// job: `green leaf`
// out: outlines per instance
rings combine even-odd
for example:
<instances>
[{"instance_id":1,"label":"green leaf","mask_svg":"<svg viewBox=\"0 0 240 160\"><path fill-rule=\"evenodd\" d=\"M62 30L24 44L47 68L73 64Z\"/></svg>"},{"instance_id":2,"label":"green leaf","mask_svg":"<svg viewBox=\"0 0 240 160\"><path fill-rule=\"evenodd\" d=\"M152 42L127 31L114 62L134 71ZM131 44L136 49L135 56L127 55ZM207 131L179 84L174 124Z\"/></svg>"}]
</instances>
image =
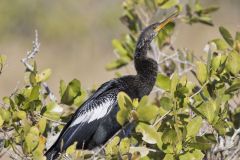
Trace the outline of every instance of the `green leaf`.
<instances>
[{"instance_id":1,"label":"green leaf","mask_svg":"<svg viewBox=\"0 0 240 160\"><path fill-rule=\"evenodd\" d=\"M168 9L172 7L173 7L179 3L179 1L177 0L168 0L164 3L162 3L164 4L159 7L162 9Z\"/></svg>"},{"instance_id":2,"label":"green leaf","mask_svg":"<svg viewBox=\"0 0 240 160\"><path fill-rule=\"evenodd\" d=\"M130 97L125 93L124 92L120 92L117 97L118 102L120 109L131 108L132 108L132 101Z\"/></svg>"},{"instance_id":3,"label":"green leaf","mask_svg":"<svg viewBox=\"0 0 240 160\"><path fill-rule=\"evenodd\" d=\"M209 123L212 123L215 117L216 116L217 116L216 110L217 112L217 106L216 102L212 101L207 101L209 102L206 102L199 106L197 109L201 114L205 116Z\"/></svg>"},{"instance_id":4,"label":"green leaf","mask_svg":"<svg viewBox=\"0 0 240 160\"><path fill-rule=\"evenodd\" d=\"M31 72L29 76L29 81L33 87L34 86L35 86L37 82L36 81L36 74L33 72Z\"/></svg>"},{"instance_id":5,"label":"green leaf","mask_svg":"<svg viewBox=\"0 0 240 160\"><path fill-rule=\"evenodd\" d=\"M159 5L165 1L166 0L155 0L155 3Z\"/></svg>"},{"instance_id":6,"label":"green leaf","mask_svg":"<svg viewBox=\"0 0 240 160\"><path fill-rule=\"evenodd\" d=\"M217 71L221 63L222 56L220 54L213 56L213 57L211 61L211 64L212 70Z\"/></svg>"},{"instance_id":7,"label":"green leaf","mask_svg":"<svg viewBox=\"0 0 240 160\"><path fill-rule=\"evenodd\" d=\"M66 153L69 154L73 154L76 150L77 146L77 142L75 142L67 148Z\"/></svg>"},{"instance_id":8,"label":"green leaf","mask_svg":"<svg viewBox=\"0 0 240 160\"><path fill-rule=\"evenodd\" d=\"M235 42L234 47L236 51L240 52L240 32L236 32L235 38Z\"/></svg>"},{"instance_id":9,"label":"green leaf","mask_svg":"<svg viewBox=\"0 0 240 160\"><path fill-rule=\"evenodd\" d=\"M183 154L179 156L179 160L202 160L204 156L204 155L200 150L196 150L196 148L194 151L190 152L190 151Z\"/></svg>"},{"instance_id":10,"label":"green leaf","mask_svg":"<svg viewBox=\"0 0 240 160\"><path fill-rule=\"evenodd\" d=\"M161 140L162 138L163 143L166 144L168 143L173 144L176 142L177 134L175 130L173 129L168 129L164 131Z\"/></svg>"},{"instance_id":11,"label":"green leaf","mask_svg":"<svg viewBox=\"0 0 240 160\"><path fill-rule=\"evenodd\" d=\"M137 109L137 112L138 118L140 121L149 122L154 119L155 119L159 112L159 111L158 107L154 105L150 105L144 106L140 105Z\"/></svg>"},{"instance_id":12,"label":"green leaf","mask_svg":"<svg viewBox=\"0 0 240 160\"><path fill-rule=\"evenodd\" d=\"M40 119L38 123L39 131L42 133L44 133L46 126L47 121L46 118L45 119L44 117Z\"/></svg>"},{"instance_id":13,"label":"green leaf","mask_svg":"<svg viewBox=\"0 0 240 160\"><path fill-rule=\"evenodd\" d=\"M2 126L4 122L4 121L1 115L0 116L0 127L2 127Z\"/></svg>"},{"instance_id":14,"label":"green leaf","mask_svg":"<svg viewBox=\"0 0 240 160\"><path fill-rule=\"evenodd\" d=\"M132 102L130 98L126 93L122 92L120 92L117 97L118 102L119 110L117 114L117 120L120 125L124 125L129 119L130 115L130 111L131 111L133 104L132 106Z\"/></svg>"},{"instance_id":15,"label":"green leaf","mask_svg":"<svg viewBox=\"0 0 240 160\"><path fill-rule=\"evenodd\" d=\"M68 85L62 97L61 98L61 103L68 105L72 105L74 101L75 98L81 94L80 81L76 79L75 79L71 81Z\"/></svg>"},{"instance_id":16,"label":"green leaf","mask_svg":"<svg viewBox=\"0 0 240 160\"><path fill-rule=\"evenodd\" d=\"M77 106L81 106L84 102L86 99L87 95L86 91L82 90L81 91L81 95L75 98L74 101L74 105Z\"/></svg>"},{"instance_id":17,"label":"green leaf","mask_svg":"<svg viewBox=\"0 0 240 160\"><path fill-rule=\"evenodd\" d=\"M63 108L55 102L52 102L51 100L51 102L47 104L46 108L47 110L45 111L50 112L61 113L63 110Z\"/></svg>"},{"instance_id":18,"label":"green leaf","mask_svg":"<svg viewBox=\"0 0 240 160\"><path fill-rule=\"evenodd\" d=\"M163 160L175 160L175 159L173 154L166 154Z\"/></svg>"},{"instance_id":19,"label":"green leaf","mask_svg":"<svg viewBox=\"0 0 240 160\"><path fill-rule=\"evenodd\" d=\"M240 32L236 32L235 39L236 41L240 41Z\"/></svg>"},{"instance_id":20,"label":"green leaf","mask_svg":"<svg viewBox=\"0 0 240 160\"><path fill-rule=\"evenodd\" d=\"M226 121L225 121L221 119L219 119L216 123L215 125L214 123L214 128L217 130L218 134L224 136L226 134L227 130L228 126L229 127Z\"/></svg>"},{"instance_id":21,"label":"green leaf","mask_svg":"<svg viewBox=\"0 0 240 160\"><path fill-rule=\"evenodd\" d=\"M118 59L114 61L107 64L105 68L108 70L118 69L119 68L129 63L132 59L130 57L126 56L123 56Z\"/></svg>"},{"instance_id":22,"label":"green leaf","mask_svg":"<svg viewBox=\"0 0 240 160\"><path fill-rule=\"evenodd\" d=\"M240 89L240 82L236 83L232 85L226 90L225 89L225 94L227 94L231 93Z\"/></svg>"},{"instance_id":23,"label":"green leaf","mask_svg":"<svg viewBox=\"0 0 240 160\"><path fill-rule=\"evenodd\" d=\"M29 101L38 100L39 99L40 91L40 87L41 86L37 85L33 87L30 94L29 99Z\"/></svg>"},{"instance_id":24,"label":"green leaf","mask_svg":"<svg viewBox=\"0 0 240 160\"><path fill-rule=\"evenodd\" d=\"M208 26L213 26L213 23L211 17L207 16L200 16L202 17L198 17L199 22L205 24L210 25Z\"/></svg>"},{"instance_id":25,"label":"green leaf","mask_svg":"<svg viewBox=\"0 0 240 160\"><path fill-rule=\"evenodd\" d=\"M129 152L130 146L131 142L130 144L130 139L129 138L126 138L122 139L119 145L119 150L121 154L127 154Z\"/></svg>"},{"instance_id":26,"label":"green leaf","mask_svg":"<svg viewBox=\"0 0 240 160\"><path fill-rule=\"evenodd\" d=\"M9 105L10 103L10 98L6 96L2 98L2 99L4 103Z\"/></svg>"},{"instance_id":27,"label":"green leaf","mask_svg":"<svg viewBox=\"0 0 240 160\"><path fill-rule=\"evenodd\" d=\"M107 145L105 148L105 151L106 155L116 155L118 152L118 146L117 148L119 141L120 143L120 138L117 136L115 136Z\"/></svg>"},{"instance_id":28,"label":"green leaf","mask_svg":"<svg viewBox=\"0 0 240 160\"><path fill-rule=\"evenodd\" d=\"M196 72L197 78L202 85L205 81L206 83L206 81L208 77L207 70L207 66L202 62L198 61L197 63L196 61L196 68L197 66Z\"/></svg>"},{"instance_id":29,"label":"green leaf","mask_svg":"<svg viewBox=\"0 0 240 160\"><path fill-rule=\"evenodd\" d=\"M137 125L136 130L136 132L139 132L144 136L142 137L143 141L144 141L150 144L156 144L159 139L160 139L160 135L153 126L145 124L146 123L141 123L141 122Z\"/></svg>"},{"instance_id":30,"label":"green leaf","mask_svg":"<svg viewBox=\"0 0 240 160\"><path fill-rule=\"evenodd\" d=\"M35 126L33 126L31 127L29 132L37 136L38 136L40 132L39 133L39 129Z\"/></svg>"},{"instance_id":31,"label":"green leaf","mask_svg":"<svg viewBox=\"0 0 240 160\"><path fill-rule=\"evenodd\" d=\"M167 111L171 110L173 106L172 101L170 98L166 97L162 97L160 100L160 105L163 109Z\"/></svg>"},{"instance_id":32,"label":"green leaf","mask_svg":"<svg viewBox=\"0 0 240 160\"><path fill-rule=\"evenodd\" d=\"M31 127L29 132L26 136L25 139L25 143L27 147L27 152L29 153L33 151L35 149L36 149L37 146L39 141L39 131L37 127L33 126L34 127Z\"/></svg>"},{"instance_id":33,"label":"green leaf","mask_svg":"<svg viewBox=\"0 0 240 160\"><path fill-rule=\"evenodd\" d=\"M219 8L220 7L212 6L201 10L202 15L203 14L207 14L217 11Z\"/></svg>"},{"instance_id":34,"label":"green leaf","mask_svg":"<svg viewBox=\"0 0 240 160\"><path fill-rule=\"evenodd\" d=\"M14 96L14 100L17 105L20 106L26 101L26 97L25 99L24 95L20 94L17 94Z\"/></svg>"},{"instance_id":35,"label":"green leaf","mask_svg":"<svg viewBox=\"0 0 240 160\"><path fill-rule=\"evenodd\" d=\"M22 111L17 111L16 113L18 118L21 119L21 120L26 118L26 112Z\"/></svg>"},{"instance_id":36,"label":"green leaf","mask_svg":"<svg viewBox=\"0 0 240 160\"><path fill-rule=\"evenodd\" d=\"M5 122L9 122L12 117L11 118L11 113L7 110L3 108L0 108L0 115Z\"/></svg>"},{"instance_id":37,"label":"green leaf","mask_svg":"<svg viewBox=\"0 0 240 160\"><path fill-rule=\"evenodd\" d=\"M233 51L229 53L228 58L226 64L226 69L231 72L231 73L235 75L239 73L240 69L240 57L239 53L235 52L237 51Z\"/></svg>"},{"instance_id":38,"label":"green leaf","mask_svg":"<svg viewBox=\"0 0 240 160\"><path fill-rule=\"evenodd\" d=\"M0 54L0 65L4 65L6 63L7 57L8 56L4 55Z\"/></svg>"},{"instance_id":39,"label":"green leaf","mask_svg":"<svg viewBox=\"0 0 240 160\"><path fill-rule=\"evenodd\" d=\"M28 102L27 100L27 103L23 104L25 105L20 108L27 111L35 111L35 110L39 111L42 107L42 102L39 100L35 100Z\"/></svg>"},{"instance_id":40,"label":"green leaf","mask_svg":"<svg viewBox=\"0 0 240 160\"><path fill-rule=\"evenodd\" d=\"M45 81L49 78L52 72L51 69L47 68L49 69L46 69L39 74L38 75L37 73L35 78L37 83Z\"/></svg>"},{"instance_id":41,"label":"green leaf","mask_svg":"<svg viewBox=\"0 0 240 160\"><path fill-rule=\"evenodd\" d=\"M137 116L138 120L146 122L150 122L153 119L155 119L159 112L159 111L158 107L152 104L149 104L148 102L148 98L147 96L143 96L138 105L136 110L137 114Z\"/></svg>"},{"instance_id":42,"label":"green leaf","mask_svg":"<svg viewBox=\"0 0 240 160\"><path fill-rule=\"evenodd\" d=\"M231 46L233 46L234 41L233 38L228 30L222 26L220 26L219 29L220 32L226 42Z\"/></svg>"},{"instance_id":43,"label":"green leaf","mask_svg":"<svg viewBox=\"0 0 240 160\"><path fill-rule=\"evenodd\" d=\"M170 78L164 75L160 74L157 75L156 86L164 90L170 90L171 82Z\"/></svg>"},{"instance_id":44,"label":"green leaf","mask_svg":"<svg viewBox=\"0 0 240 160\"><path fill-rule=\"evenodd\" d=\"M211 41L215 43L218 50L222 50L223 51L229 48L228 44L223 40L221 39L215 39Z\"/></svg>"},{"instance_id":45,"label":"green leaf","mask_svg":"<svg viewBox=\"0 0 240 160\"><path fill-rule=\"evenodd\" d=\"M39 138L35 135L31 133L28 133L26 137L25 138L25 142L27 147L27 151L28 153L32 152L35 147L36 147L38 143L38 139L36 138Z\"/></svg>"},{"instance_id":46,"label":"green leaf","mask_svg":"<svg viewBox=\"0 0 240 160\"><path fill-rule=\"evenodd\" d=\"M112 41L112 46L113 46L115 51L121 56L127 56L128 54L124 47L123 46L120 40L114 39Z\"/></svg>"},{"instance_id":47,"label":"green leaf","mask_svg":"<svg viewBox=\"0 0 240 160\"><path fill-rule=\"evenodd\" d=\"M194 6L194 10L197 12L199 12L203 10L203 7L201 3L198 2L200 1L195 1Z\"/></svg>"},{"instance_id":48,"label":"green leaf","mask_svg":"<svg viewBox=\"0 0 240 160\"><path fill-rule=\"evenodd\" d=\"M135 105L138 107L143 107L148 105L149 103L148 96L143 96L138 104L138 99L134 99L133 102L133 103L137 103Z\"/></svg>"},{"instance_id":49,"label":"green leaf","mask_svg":"<svg viewBox=\"0 0 240 160\"><path fill-rule=\"evenodd\" d=\"M170 90L172 95L174 95L174 94L176 90L177 85L179 81L179 78L178 73L175 72L172 77L171 80L171 89Z\"/></svg>"},{"instance_id":50,"label":"green leaf","mask_svg":"<svg viewBox=\"0 0 240 160\"><path fill-rule=\"evenodd\" d=\"M63 81L65 80L60 80L60 88L59 92L61 97L63 96L64 92L65 92L67 87L65 82Z\"/></svg>"},{"instance_id":51,"label":"green leaf","mask_svg":"<svg viewBox=\"0 0 240 160\"><path fill-rule=\"evenodd\" d=\"M202 160L204 158L204 154L199 150L197 150L195 149L192 153L195 159L198 160Z\"/></svg>"},{"instance_id":52,"label":"green leaf","mask_svg":"<svg viewBox=\"0 0 240 160\"><path fill-rule=\"evenodd\" d=\"M202 118L199 116L194 117L193 119L191 119L187 125L187 136L185 137L195 137L199 131L200 128L202 124Z\"/></svg>"},{"instance_id":53,"label":"green leaf","mask_svg":"<svg viewBox=\"0 0 240 160\"><path fill-rule=\"evenodd\" d=\"M39 137L39 142L37 147L33 152L33 159L36 160L45 160L44 153L45 146L46 140L46 138L42 136Z\"/></svg>"}]
</instances>

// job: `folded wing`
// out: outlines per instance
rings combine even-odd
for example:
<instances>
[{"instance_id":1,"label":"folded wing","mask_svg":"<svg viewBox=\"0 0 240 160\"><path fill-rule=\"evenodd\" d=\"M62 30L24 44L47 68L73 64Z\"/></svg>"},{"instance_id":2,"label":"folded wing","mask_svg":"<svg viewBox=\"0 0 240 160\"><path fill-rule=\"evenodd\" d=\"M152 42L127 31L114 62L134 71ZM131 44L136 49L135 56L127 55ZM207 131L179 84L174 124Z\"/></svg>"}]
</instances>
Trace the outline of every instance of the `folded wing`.
<instances>
[{"instance_id":1,"label":"folded wing","mask_svg":"<svg viewBox=\"0 0 240 160\"><path fill-rule=\"evenodd\" d=\"M71 119L65 126L56 142L53 145L46 153L46 156L54 150L55 152L59 152L67 149L67 147L77 141L79 146L84 149L87 145L88 141L90 141L92 136L93 136L97 129L99 125L109 114L114 107L117 107L117 95L120 90L115 80L113 80L103 84L79 109L75 112Z\"/></svg>"}]
</instances>

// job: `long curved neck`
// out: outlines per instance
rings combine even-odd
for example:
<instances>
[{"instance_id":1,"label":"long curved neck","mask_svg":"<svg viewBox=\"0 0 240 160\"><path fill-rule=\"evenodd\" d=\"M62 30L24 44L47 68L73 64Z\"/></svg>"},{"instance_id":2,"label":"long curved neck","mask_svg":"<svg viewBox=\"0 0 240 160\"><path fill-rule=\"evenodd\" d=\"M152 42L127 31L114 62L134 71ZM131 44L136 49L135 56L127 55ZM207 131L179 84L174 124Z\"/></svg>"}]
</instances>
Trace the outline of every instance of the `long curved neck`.
<instances>
[{"instance_id":1,"label":"long curved neck","mask_svg":"<svg viewBox=\"0 0 240 160\"><path fill-rule=\"evenodd\" d=\"M135 68L137 72L137 75L143 79L147 83L149 83L149 85L154 86L156 79L157 76L158 66L156 61L148 57L147 58L147 53L149 49L150 42L148 43L143 43L145 44L138 43L136 49L134 57Z\"/></svg>"}]
</instances>

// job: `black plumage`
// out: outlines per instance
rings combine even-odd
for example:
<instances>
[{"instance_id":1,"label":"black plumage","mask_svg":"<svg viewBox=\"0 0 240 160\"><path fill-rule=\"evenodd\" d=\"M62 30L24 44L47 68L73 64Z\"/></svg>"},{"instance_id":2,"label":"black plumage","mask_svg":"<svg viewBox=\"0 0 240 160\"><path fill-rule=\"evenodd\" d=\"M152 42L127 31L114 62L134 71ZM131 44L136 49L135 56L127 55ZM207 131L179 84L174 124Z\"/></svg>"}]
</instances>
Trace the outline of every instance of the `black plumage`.
<instances>
[{"instance_id":1,"label":"black plumage","mask_svg":"<svg viewBox=\"0 0 240 160\"><path fill-rule=\"evenodd\" d=\"M160 23L155 23L149 26L143 30L138 40L136 47L134 58L134 62L137 73L136 75L130 75L122 77L117 79L111 80L105 83L77 110L70 120L65 126L57 140L52 146L45 154L48 160L57 158L59 152L63 152L71 145L75 142L77 142L77 148L92 149L103 144L117 132L121 127L118 123L116 119L116 115L119 109L118 108L117 97L118 93L122 91L128 94L132 98L136 98L141 99L144 95L148 95L151 91L155 83L157 75L158 67L157 62L151 58L147 57L147 51L149 50L151 42L157 34L159 30L165 26L174 17L171 17Z\"/></svg>"}]
</instances>

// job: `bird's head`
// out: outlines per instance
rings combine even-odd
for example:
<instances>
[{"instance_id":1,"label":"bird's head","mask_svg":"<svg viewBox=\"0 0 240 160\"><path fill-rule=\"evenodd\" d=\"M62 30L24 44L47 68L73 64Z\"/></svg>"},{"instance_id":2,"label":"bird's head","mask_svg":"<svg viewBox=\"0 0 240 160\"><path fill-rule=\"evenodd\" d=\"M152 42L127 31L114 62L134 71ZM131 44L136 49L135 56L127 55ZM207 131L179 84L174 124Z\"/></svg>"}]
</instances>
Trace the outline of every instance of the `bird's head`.
<instances>
[{"instance_id":1,"label":"bird's head","mask_svg":"<svg viewBox=\"0 0 240 160\"><path fill-rule=\"evenodd\" d=\"M177 17L178 13L176 12L161 22L154 23L145 28L140 35L140 36L137 43L137 48L148 47L152 40L156 37L160 30L162 30L164 27L165 26L170 22L171 22Z\"/></svg>"}]
</instances>

